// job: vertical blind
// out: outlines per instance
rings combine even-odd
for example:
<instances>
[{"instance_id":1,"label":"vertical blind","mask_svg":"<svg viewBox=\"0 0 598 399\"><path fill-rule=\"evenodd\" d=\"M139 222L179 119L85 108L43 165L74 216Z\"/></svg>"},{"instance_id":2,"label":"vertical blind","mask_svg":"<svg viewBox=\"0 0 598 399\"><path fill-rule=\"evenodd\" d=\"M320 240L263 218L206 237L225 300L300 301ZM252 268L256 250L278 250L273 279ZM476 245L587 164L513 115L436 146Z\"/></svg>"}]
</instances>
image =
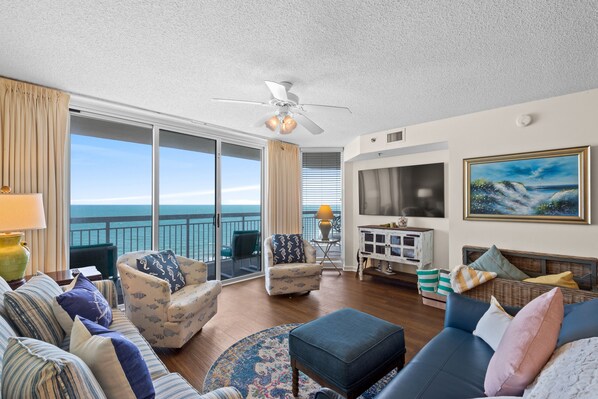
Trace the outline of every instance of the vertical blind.
<instances>
[{"instance_id":1,"label":"vertical blind","mask_svg":"<svg viewBox=\"0 0 598 399\"><path fill-rule=\"evenodd\" d=\"M342 157L341 152L302 152L302 193L303 211L317 211L320 205L327 204L331 206L335 214L341 212L342 196L341 165Z\"/></svg>"}]
</instances>

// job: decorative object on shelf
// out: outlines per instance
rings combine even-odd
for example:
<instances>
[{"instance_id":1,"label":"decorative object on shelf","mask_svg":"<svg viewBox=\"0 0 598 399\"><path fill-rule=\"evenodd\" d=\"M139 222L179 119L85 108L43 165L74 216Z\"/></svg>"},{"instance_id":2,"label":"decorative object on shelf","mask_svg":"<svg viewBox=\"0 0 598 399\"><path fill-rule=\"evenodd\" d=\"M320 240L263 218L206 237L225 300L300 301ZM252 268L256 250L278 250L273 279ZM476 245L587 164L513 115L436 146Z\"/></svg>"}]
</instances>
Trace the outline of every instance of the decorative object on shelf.
<instances>
[{"instance_id":1,"label":"decorative object on shelf","mask_svg":"<svg viewBox=\"0 0 598 399\"><path fill-rule=\"evenodd\" d=\"M318 211L315 216L316 219L320 219L319 225L320 233L321 231L322 240L329 240L329 234L332 227L331 221L334 217L333 212L330 206L325 204L321 205Z\"/></svg>"},{"instance_id":2,"label":"decorative object on shelf","mask_svg":"<svg viewBox=\"0 0 598 399\"><path fill-rule=\"evenodd\" d=\"M532 222L569 223L590 224L589 146L571 148L465 159L464 164L464 219L470 220L523 221Z\"/></svg>"},{"instance_id":3,"label":"decorative object on shelf","mask_svg":"<svg viewBox=\"0 0 598 399\"><path fill-rule=\"evenodd\" d=\"M400 216L398 222L398 227L401 228L406 228L407 226L408 218L404 216Z\"/></svg>"},{"instance_id":4,"label":"decorative object on shelf","mask_svg":"<svg viewBox=\"0 0 598 399\"><path fill-rule=\"evenodd\" d=\"M17 282L23 280L25 272L30 255L30 251L26 243L20 241L24 235L23 230L29 230L42 229L46 228L45 216L41 194L11 194L11 189L7 186L3 186L0 190L0 276L8 282Z\"/></svg>"}]
</instances>

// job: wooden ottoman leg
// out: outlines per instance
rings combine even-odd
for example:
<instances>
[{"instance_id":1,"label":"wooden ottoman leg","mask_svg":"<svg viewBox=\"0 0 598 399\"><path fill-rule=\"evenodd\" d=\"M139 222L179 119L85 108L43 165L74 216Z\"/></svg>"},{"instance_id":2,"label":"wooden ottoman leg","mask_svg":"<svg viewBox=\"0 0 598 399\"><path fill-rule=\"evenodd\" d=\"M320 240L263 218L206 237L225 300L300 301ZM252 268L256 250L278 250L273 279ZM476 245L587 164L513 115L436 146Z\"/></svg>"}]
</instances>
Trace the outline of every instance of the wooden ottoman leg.
<instances>
[{"instance_id":1,"label":"wooden ottoman leg","mask_svg":"<svg viewBox=\"0 0 598 399\"><path fill-rule=\"evenodd\" d=\"M299 370L297 369L295 360L291 358L292 376L292 393L294 397L298 397L298 386L299 378L298 374Z\"/></svg>"}]
</instances>

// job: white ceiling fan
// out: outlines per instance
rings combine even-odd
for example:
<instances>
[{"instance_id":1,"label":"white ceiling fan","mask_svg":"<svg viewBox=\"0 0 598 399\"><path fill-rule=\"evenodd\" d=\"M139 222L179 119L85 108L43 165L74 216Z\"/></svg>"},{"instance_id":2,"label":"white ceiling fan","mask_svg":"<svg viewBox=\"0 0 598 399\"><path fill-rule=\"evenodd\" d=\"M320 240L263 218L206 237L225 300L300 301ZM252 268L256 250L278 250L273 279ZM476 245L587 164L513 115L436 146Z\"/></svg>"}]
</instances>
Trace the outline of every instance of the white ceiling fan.
<instances>
[{"instance_id":1,"label":"white ceiling fan","mask_svg":"<svg viewBox=\"0 0 598 399\"><path fill-rule=\"evenodd\" d=\"M289 91L293 84L289 82L282 82L278 83L270 81L264 81L271 94L271 99L267 102L249 101L243 100L216 98L212 98L212 101L247 104L254 105L272 107L277 109L273 112L269 112L254 125L257 127L264 125L273 131L279 134L289 134L296 128L298 124L304 127L311 133L315 135L321 134L324 130L305 115L305 114L310 107L315 107L326 108L330 110L335 110L351 114L351 110L347 107L316 104L301 104L297 95Z\"/></svg>"}]
</instances>

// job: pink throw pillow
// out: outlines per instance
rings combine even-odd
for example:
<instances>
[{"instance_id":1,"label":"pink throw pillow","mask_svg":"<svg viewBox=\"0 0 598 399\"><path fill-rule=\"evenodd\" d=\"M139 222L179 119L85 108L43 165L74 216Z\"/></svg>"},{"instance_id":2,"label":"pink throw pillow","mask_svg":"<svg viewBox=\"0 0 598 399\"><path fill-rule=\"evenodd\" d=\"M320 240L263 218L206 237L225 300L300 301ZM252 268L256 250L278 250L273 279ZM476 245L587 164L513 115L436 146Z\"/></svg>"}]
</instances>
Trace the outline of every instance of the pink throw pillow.
<instances>
[{"instance_id":1,"label":"pink throw pillow","mask_svg":"<svg viewBox=\"0 0 598 399\"><path fill-rule=\"evenodd\" d=\"M514 317L504 334L490 362L486 373L484 386L486 396L521 395L526 387L534 380L548 360L555 349L564 313L563 297L559 288L555 288L550 291L538 297L529 303Z\"/></svg>"}]
</instances>

